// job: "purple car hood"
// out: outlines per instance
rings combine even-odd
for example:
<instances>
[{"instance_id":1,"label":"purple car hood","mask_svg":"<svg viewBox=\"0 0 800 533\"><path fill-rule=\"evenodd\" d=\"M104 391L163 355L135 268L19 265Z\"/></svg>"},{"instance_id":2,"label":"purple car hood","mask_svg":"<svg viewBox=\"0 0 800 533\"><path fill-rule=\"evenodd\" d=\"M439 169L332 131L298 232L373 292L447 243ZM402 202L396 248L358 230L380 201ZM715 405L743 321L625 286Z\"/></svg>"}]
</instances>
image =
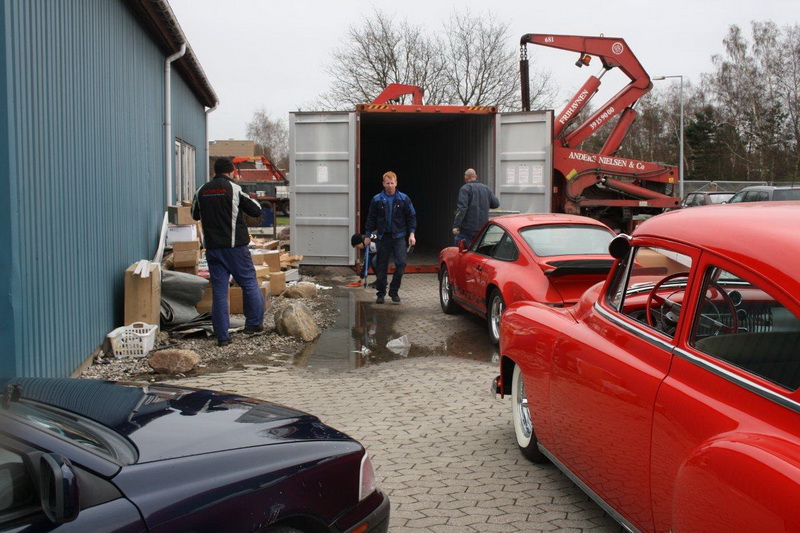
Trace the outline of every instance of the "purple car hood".
<instances>
[{"instance_id":1,"label":"purple car hood","mask_svg":"<svg viewBox=\"0 0 800 533\"><path fill-rule=\"evenodd\" d=\"M209 453L231 449L307 440L351 440L348 436L321 423L318 418L303 412L276 404L228 393L156 384L144 385L75 379L17 378L12 381L20 386L22 399L54 406L96 421L128 439L138 450L138 463Z\"/></svg>"}]
</instances>

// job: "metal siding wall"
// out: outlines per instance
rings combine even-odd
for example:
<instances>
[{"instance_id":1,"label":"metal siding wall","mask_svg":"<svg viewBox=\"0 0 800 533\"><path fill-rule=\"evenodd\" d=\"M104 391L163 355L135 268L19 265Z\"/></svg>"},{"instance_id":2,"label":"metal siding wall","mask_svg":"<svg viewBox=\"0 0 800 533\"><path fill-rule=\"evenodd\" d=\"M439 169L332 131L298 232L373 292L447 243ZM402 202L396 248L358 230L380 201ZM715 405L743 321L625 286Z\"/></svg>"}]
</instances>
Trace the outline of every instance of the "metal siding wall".
<instances>
[{"instance_id":1,"label":"metal siding wall","mask_svg":"<svg viewBox=\"0 0 800 533\"><path fill-rule=\"evenodd\" d=\"M172 123L174 136L195 147L195 182L198 187L208 180L206 171L208 159L206 141L205 107L199 102L181 76L172 68Z\"/></svg>"},{"instance_id":2,"label":"metal siding wall","mask_svg":"<svg viewBox=\"0 0 800 533\"><path fill-rule=\"evenodd\" d=\"M6 2L8 101L11 143L9 158L13 172L9 212L17 214L11 237L12 275L18 270L11 298L21 304L13 310L13 353L16 374L31 376L67 376L100 345L105 335L122 320L123 298L122 272L134 261L153 256L163 214L163 56L121 2L104 0L78 0L67 2L28 0Z\"/></svg>"},{"instance_id":3,"label":"metal siding wall","mask_svg":"<svg viewBox=\"0 0 800 533\"><path fill-rule=\"evenodd\" d=\"M13 270L12 247L13 227L15 220L13 214L15 210L13 187L10 177L13 169L9 148L12 140L9 130L8 88L9 78L6 59L8 51L6 25L8 7L7 2L0 2L0 43L3 47L0 51L0 200L0 252L0 376L15 375L16 362L13 356L16 344L14 306L12 287L16 286L16 274Z\"/></svg>"}]
</instances>

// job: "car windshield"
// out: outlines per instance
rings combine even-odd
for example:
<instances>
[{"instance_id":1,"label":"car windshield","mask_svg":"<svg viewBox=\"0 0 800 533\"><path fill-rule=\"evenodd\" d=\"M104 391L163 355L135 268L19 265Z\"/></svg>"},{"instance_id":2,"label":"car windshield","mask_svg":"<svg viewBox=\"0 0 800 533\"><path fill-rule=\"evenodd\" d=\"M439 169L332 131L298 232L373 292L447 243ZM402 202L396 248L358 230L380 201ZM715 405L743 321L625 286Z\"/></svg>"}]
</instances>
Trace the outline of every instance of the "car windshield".
<instances>
[{"instance_id":1,"label":"car windshield","mask_svg":"<svg viewBox=\"0 0 800 533\"><path fill-rule=\"evenodd\" d=\"M800 200L800 188L796 189L776 189L773 193L773 201Z\"/></svg>"},{"instance_id":2,"label":"car windshield","mask_svg":"<svg viewBox=\"0 0 800 533\"><path fill-rule=\"evenodd\" d=\"M117 463L123 465L135 463L137 453L135 447L126 439L109 429L93 421L56 408L31 401L22 400L17 402L11 402L5 411L15 418L25 423L83 448L95 454L100 455Z\"/></svg>"},{"instance_id":3,"label":"car windshield","mask_svg":"<svg viewBox=\"0 0 800 533\"><path fill-rule=\"evenodd\" d=\"M734 193L710 193L708 196L710 204L720 204L730 200Z\"/></svg>"},{"instance_id":4,"label":"car windshield","mask_svg":"<svg viewBox=\"0 0 800 533\"><path fill-rule=\"evenodd\" d=\"M615 235L608 229L599 226L577 225L547 225L537 226L521 229L520 234L526 243L537 256L542 257L565 255L607 255L609 243Z\"/></svg>"}]
</instances>

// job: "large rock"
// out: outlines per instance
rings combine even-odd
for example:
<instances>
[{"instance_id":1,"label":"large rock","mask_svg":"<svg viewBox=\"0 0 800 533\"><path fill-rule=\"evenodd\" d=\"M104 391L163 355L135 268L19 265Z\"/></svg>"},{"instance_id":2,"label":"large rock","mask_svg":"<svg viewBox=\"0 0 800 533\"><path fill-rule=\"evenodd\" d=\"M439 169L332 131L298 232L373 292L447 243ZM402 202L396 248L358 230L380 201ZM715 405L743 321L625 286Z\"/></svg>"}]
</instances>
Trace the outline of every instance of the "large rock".
<instances>
[{"instance_id":1,"label":"large rock","mask_svg":"<svg viewBox=\"0 0 800 533\"><path fill-rule=\"evenodd\" d=\"M316 284L307 282L303 282L287 287L283 294L283 297L288 298L316 298L318 295L318 290Z\"/></svg>"},{"instance_id":2,"label":"large rock","mask_svg":"<svg viewBox=\"0 0 800 533\"><path fill-rule=\"evenodd\" d=\"M276 314L275 319L276 329L279 334L285 336L292 336L309 343L320 335L320 331L308 309L300 302L290 304Z\"/></svg>"},{"instance_id":3,"label":"large rock","mask_svg":"<svg viewBox=\"0 0 800 533\"><path fill-rule=\"evenodd\" d=\"M199 355L195 352L190 350L172 349L164 349L156 352L148 358L148 365L160 374L167 374L184 373L190 371L196 366L200 359Z\"/></svg>"}]
</instances>

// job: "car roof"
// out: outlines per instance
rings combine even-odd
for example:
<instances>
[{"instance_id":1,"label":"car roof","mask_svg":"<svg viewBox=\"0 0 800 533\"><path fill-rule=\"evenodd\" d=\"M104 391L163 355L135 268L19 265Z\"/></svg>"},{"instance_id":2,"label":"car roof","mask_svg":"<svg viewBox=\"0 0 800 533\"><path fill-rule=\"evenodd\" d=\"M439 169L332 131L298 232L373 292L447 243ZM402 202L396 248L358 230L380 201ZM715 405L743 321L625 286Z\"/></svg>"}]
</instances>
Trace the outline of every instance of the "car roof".
<instances>
[{"instance_id":1,"label":"car roof","mask_svg":"<svg viewBox=\"0 0 800 533\"><path fill-rule=\"evenodd\" d=\"M793 289L785 288L797 292L800 288L797 273L800 269L800 240L797 235L800 224L800 201L730 204L705 206L701 209L685 209L672 211L658 215L642 223L633 233L634 237L643 236L657 237L681 242L714 252L762 273L768 278L777 279L776 274L789 277L794 285Z\"/></svg>"},{"instance_id":2,"label":"car roof","mask_svg":"<svg viewBox=\"0 0 800 533\"><path fill-rule=\"evenodd\" d=\"M525 213L521 214L504 215L492 218L488 222L498 222L504 227L509 230L518 230L529 226L553 224L576 225L574 224L596 226L607 229L606 225L594 219L585 216L556 213Z\"/></svg>"},{"instance_id":3,"label":"car roof","mask_svg":"<svg viewBox=\"0 0 800 533\"><path fill-rule=\"evenodd\" d=\"M781 190L796 189L800 189L800 184L796 185L784 185L776 186L764 185L760 185L750 186L742 188L739 192L748 191L766 191Z\"/></svg>"}]
</instances>

